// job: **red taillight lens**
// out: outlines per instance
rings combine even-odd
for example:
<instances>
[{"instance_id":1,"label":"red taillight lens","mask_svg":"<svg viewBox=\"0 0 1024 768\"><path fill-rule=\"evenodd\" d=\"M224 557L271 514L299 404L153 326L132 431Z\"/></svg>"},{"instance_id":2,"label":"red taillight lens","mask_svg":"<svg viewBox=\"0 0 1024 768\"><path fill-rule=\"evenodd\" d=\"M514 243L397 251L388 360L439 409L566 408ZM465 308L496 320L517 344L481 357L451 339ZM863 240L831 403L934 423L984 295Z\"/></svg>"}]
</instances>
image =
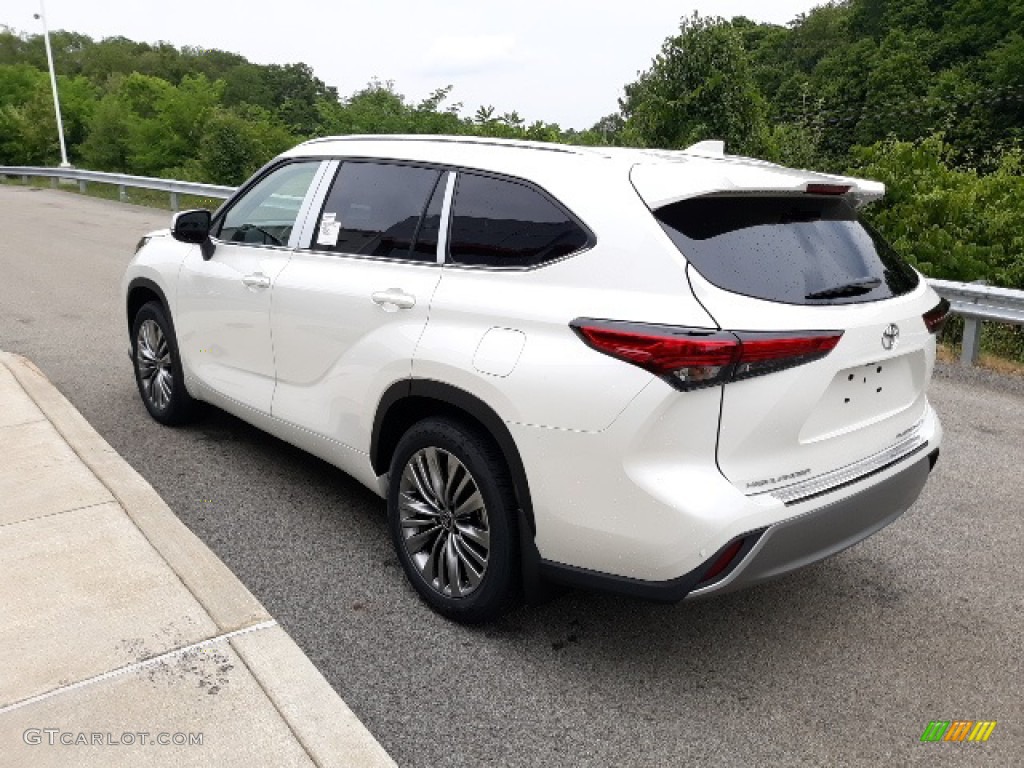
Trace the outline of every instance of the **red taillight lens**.
<instances>
[{"instance_id":1,"label":"red taillight lens","mask_svg":"<svg viewBox=\"0 0 1024 768\"><path fill-rule=\"evenodd\" d=\"M584 342L597 351L638 366L660 376L677 388L687 390L765 374L810 362L824 356L835 347L843 332L742 333L601 320L579 319L570 325Z\"/></svg>"},{"instance_id":2,"label":"red taillight lens","mask_svg":"<svg viewBox=\"0 0 1024 768\"><path fill-rule=\"evenodd\" d=\"M787 368L805 364L824 357L837 345L843 333L835 330L825 332L801 332L790 334L766 333L738 333L742 343L741 355L733 375L733 379L738 379L767 374Z\"/></svg>"},{"instance_id":3,"label":"red taillight lens","mask_svg":"<svg viewBox=\"0 0 1024 768\"><path fill-rule=\"evenodd\" d=\"M719 383L737 358L740 344L736 336L726 332L701 329L691 329L607 321L577 320L571 325L587 345L600 352L631 363L662 377L679 388L690 389Z\"/></svg>"},{"instance_id":4,"label":"red taillight lens","mask_svg":"<svg viewBox=\"0 0 1024 768\"><path fill-rule=\"evenodd\" d=\"M936 306L923 315L923 319L928 330L931 334L936 334L941 330L948 319L950 314L950 303L944 297Z\"/></svg>"}]
</instances>

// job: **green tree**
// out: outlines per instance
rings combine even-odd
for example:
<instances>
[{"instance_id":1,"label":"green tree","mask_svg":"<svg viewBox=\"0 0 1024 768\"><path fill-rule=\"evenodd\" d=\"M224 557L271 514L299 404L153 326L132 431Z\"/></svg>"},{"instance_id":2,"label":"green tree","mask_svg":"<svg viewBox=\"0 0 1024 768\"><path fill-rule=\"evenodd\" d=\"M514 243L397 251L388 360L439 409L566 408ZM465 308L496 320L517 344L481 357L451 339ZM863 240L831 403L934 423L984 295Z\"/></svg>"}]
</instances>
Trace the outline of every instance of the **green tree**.
<instances>
[{"instance_id":1,"label":"green tree","mask_svg":"<svg viewBox=\"0 0 1024 768\"><path fill-rule=\"evenodd\" d=\"M246 105L238 112L221 109L216 110L207 122L204 129L197 161L182 171L185 176L195 176L214 183L238 186L273 157L296 143L295 137L266 110L259 106Z\"/></svg>"},{"instance_id":2,"label":"green tree","mask_svg":"<svg viewBox=\"0 0 1024 768\"><path fill-rule=\"evenodd\" d=\"M0 103L0 164L56 165L61 160L51 87L48 75L44 72L25 65L1 65L0 70L0 93L3 97ZM84 139L90 114L95 104L95 91L85 78L60 76L58 82L65 138L70 158L74 159L76 146Z\"/></svg>"},{"instance_id":3,"label":"green tree","mask_svg":"<svg viewBox=\"0 0 1024 768\"><path fill-rule=\"evenodd\" d=\"M140 119L128 109L124 101L114 93L107 93L94 107L88 125L88 134L79 149L82 165L88 169L116 172L137 172L136 168L132 167L129 161L133 136Z\"/></svg>"},{"instance_id":4,"label":"green tree","mask_svg":"<svg viewBox=\"0 0 1024 768\"><path fill-rule=\"evenodd\" d=\"M929 108L927 98L929 85L933 78L928 61L928 52L933 47L932 33L920 32L910 35L896 29L888 35L875 53L873 67L867 78L862 120L858 122L855 135L857 143L867 145L891 135L904 140L912 140L936 130L936 117Z\"/></svg>"},{"instance_id":5,"label":"green tree","mask_svg":"<svg viewBox=\"0 0 1024 768\"><path fill-rule=\"evenodd\" d=\"M764 125L764 109L739 32L727 22L719 18L702 18L696 15L681 20L679 34L667 38L651 66L637 81L625 86L625 97L619 103L626 122L623 132L626 140L648 146L676 148L704 139L723 138L734 149L749 151L754 148Z\"/></svg>"},{"instance_id":6,"label":"green tree","mask_svg":"<svg viewBox=\"0 0 1024 768\"><path fill-rule=\"evenodd\" d=\"M1009 287L1024 288L1024 231L1020 226L1020 211L1024 210L1024 155L1016 149L1001 154L994 172L986 174L955 167L955 151L940 134L915 142L884 141L855 151L856 165L849 170L854 174L879 179L887 184L887 194L883 201L870 207L866 213L898 250L929 276L960 281L984 280Z\"/></svg>"},{"instance_id":7,"label":"green tree","mask_svg":"<svg viewBox=\"0 0 1024 768\"><path fill-rule=\"evenodd\" d=\"M264 68L264 78L276 106L276 114L292 131L299 135L312 135L318 131L319 125L317 102L323 100L337 100L337 91L314 76L312 69L308 65L299 63L282 66L270 65Z\"/></svg>"}]
</instances>

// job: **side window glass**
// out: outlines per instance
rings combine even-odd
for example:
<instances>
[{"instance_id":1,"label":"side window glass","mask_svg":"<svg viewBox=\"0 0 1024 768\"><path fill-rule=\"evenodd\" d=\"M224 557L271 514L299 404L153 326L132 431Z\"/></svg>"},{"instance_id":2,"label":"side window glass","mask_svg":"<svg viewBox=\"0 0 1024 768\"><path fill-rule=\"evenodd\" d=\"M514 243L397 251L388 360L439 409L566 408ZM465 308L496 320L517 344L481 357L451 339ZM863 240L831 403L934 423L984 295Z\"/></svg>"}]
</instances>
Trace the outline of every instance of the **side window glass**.
<instances>
[{"instance_id":1,"label":"side window glass","mask_svg":"<svg viewBox=\"0 0 1024 768\"><path fill-rule=\"evenodd\" d=\"M261 180L232 205L223 217L218 236L223 241L260 245L283 246L287 245L301 206L319 166L319 161L290 163L273 171Z\"/></svg>"},{"instance_id":2,"label":"side window glass","mask_svg":"<svg viewBox=\"0 0 1024 768\"><path fill-rule=\"evenodd\" d=\"M517 267L534 265L564 256L583 247L588 241L587 233L562 210L536 190L519 183L467 173L460 173L454 202L449 245L450 260L456 264Z\"/></svg>"},{"instance_id":3,"label":"side window glass","mask_svg":"<svg viewBox=\"0 0 1024 768\"><path fill-rule=\"evenodd\" d=\"M318 250L399 259L435 260L433 255L415 251L413 247L428 202L440 176L440 171L409 166L368 162L344 162L339 170L328 195L314 234L312 247Z\"/></svg>"}]
</instances>

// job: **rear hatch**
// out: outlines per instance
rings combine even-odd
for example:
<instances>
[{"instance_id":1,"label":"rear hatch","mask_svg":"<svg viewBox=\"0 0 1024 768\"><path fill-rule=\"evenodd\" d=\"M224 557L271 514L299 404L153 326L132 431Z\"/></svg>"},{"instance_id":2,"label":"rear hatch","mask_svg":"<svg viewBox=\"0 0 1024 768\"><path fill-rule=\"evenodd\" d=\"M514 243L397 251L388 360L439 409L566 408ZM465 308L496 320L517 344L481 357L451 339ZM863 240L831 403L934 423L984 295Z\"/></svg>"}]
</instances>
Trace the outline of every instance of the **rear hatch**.
<instances>
[{"instance_id":1,"label":"rear hatch","mask_svg":"<svg viewBox=\"0 0 1024 768\"><path fill-rule=\"evenodd\" d=\"M694 294L722 329L753 339L815 339L830 333L839 338L830 352L809 362L724 384L717 461L723 474L746 493L773 491L847 469L846 480L880 465L878 457L891 459L918 446L917 432L927 411L926 390L934 359L934 337L924 318L940 301L920 276L896 255L880 236L857 218L856 206L881 194L880 185L781 169L774 179L771 166L740 167L748 186L704 172L705 188L694 180L694 171L711 169L727 177L729 164L701 160L674 197L670 178L686 164L634 167L633 182L664 230L688 262L687 271Z\"/></svg>"}]
</instances>

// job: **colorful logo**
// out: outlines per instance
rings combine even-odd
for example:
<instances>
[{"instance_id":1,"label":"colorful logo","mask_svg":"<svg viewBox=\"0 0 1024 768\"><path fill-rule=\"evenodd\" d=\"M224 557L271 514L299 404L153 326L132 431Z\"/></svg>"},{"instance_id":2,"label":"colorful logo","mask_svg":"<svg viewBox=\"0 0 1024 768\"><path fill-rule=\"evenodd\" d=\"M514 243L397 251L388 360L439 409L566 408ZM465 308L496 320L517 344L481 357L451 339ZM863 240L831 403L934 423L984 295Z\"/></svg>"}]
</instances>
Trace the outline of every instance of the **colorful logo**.
<instances>
[{"instance_id":1,"label":"colorful logo","mask_svg":"<svg viewBox=\"0 0 1024 768\"><path fill-rule=\"evenodd\" d=\"M950 742L984 742L988 740L998 721L931 721L926 728L920 738L920 742L937 742L941 741Z\"/></svg>"}]
</instances>

